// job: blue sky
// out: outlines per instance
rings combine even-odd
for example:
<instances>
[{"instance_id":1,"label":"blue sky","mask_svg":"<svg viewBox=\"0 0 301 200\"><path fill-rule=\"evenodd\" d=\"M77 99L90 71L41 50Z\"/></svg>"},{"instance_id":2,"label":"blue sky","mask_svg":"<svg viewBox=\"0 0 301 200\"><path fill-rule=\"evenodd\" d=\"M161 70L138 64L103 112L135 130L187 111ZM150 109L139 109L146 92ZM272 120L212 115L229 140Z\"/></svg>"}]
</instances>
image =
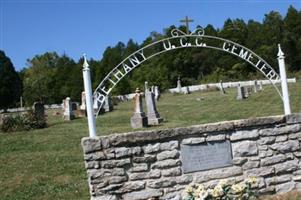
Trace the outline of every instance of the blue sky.
<instances>
[{"instance_id":1,"label":"blue sky","mask_svg":"<svg viewBox=\"0 0 301 200\"><path fill-rule=\"evenodd\" d=\"M16 69L19 70L26 66L26 60L38 54L42 54L48 51L55 51L60 54L65 53L77 61L85 51L89 57L96 59L101 59L104 50L108 46L113 46L119 41L126 43L131 37L140 44L152 31L162 32L164 28L168 27L173 24L180 25L179 20L183 18L187 15L196 21L190 25L191 30L198 24L204 26L211 24L218 28L222 27L224 22L228 18L241 18L245 20L253 19L262 22L264 15L273 10L278 11L284 16L289 6L292 5L299 10L301 9L301 0L204 0L109 0L0 0L0 49L5 51L6 55L10 57Z\"/></svg>"}]
</instances>

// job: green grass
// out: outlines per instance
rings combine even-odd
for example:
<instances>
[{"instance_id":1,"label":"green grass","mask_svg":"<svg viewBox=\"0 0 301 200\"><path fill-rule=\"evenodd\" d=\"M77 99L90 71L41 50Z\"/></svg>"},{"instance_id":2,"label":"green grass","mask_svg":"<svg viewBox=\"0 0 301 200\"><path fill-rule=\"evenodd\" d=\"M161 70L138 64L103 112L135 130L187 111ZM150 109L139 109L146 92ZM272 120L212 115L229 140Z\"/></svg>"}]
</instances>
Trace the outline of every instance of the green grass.
<instances>
[{"instance_id":1,"label":"green grass","mask_svg":"<svg viewBox=\"0 0 301 200\"><path fill-rule=\"evenodd\" d=\"M48 128L26 132L4 133L0 133L0 200L43 200L64 199L68 200L73 199L89 199L88 187L83 159L82 149L80 145L80 141L82 137L88 136L88 132L87 123L85 118L76 119L70 122L63 121L61 116L54 115L54 111L48 112ZM146 130L155 129L159 129L228 120L283 114L283 106L280 98L273 87L264 87L264 91L253 95L249 98L243 101L236 101L236 89L227 89L227 95L221 95L219 91L201 92L197 92L187 95L164 94L158 103L158 110L165 121L162 125L145 129ZM102 115L97 118L97 125L98 135L126 132L134 130L130 127L130 119L133 109L133 102L130 101L125 103L120 103L113 112ZM292 108L292 112L301 112L301 82L289 85ZM204 99L198 102L197 98Z\"/></svg>"}]
</instances>

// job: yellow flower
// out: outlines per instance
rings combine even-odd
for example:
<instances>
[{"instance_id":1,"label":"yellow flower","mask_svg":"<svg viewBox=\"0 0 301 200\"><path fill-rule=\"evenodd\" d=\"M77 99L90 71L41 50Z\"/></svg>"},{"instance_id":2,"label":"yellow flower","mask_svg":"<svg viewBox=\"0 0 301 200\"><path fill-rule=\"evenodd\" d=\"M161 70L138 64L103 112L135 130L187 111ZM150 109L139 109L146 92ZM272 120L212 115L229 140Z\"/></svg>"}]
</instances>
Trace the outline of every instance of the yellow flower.
<instances>
[{"instance_id":1,"label":"yellow flower","mask_svg":"<svg viewBox=\"0 0 301 200\"><path fill-rule=\"evenodd\" d=\"M185 191L185 192L189 194L193 193L193 188L190 186L188 186Z\"/></svg>"},{"instance_id":2,"label":"yellow flower","mask_svg":"<svg viewBox=\"0 0 301 200\"><path fill-rule=\"evenodd\" d=\"M229 185L228 180L224 179L222 180L220 180L218 184L219 185L222 187L224 187L228 185L228 183Z\"/></svg>"},{"instance_id":3,"label":"yellow flower","mask_svg":"<svg viewBox=\"0 0 301 200\"><path fill-rule=\"evenodd\" d=\"M213 190L211 194L212 194L213 197L217 197L222 196L224 192L223 193L223 188L219 185L217 185Z\"/></svg>"},{"instance_id":4,"label":"yellow flower","mask_svg":"<svg viewBox=\"0 0 301 200\"><path fill-rule=\"evenodd\" d=\"M257 178L253 176L249 177L248 178L246 181L247 183L252 184L256 184L257 182Z\"/></svg>"},{"instance_id":5,"label":"yellow flower","mask_svg":"<svg viewBox=\"0 0 301 200\"><path fill-rule=\"evenodd\" d=\"M246 185L243 183L239 184L236 184L232 185L231 189L236 193L240 193L245 189Z\"/></svg>"},{"instance_id":6,"label":"yellow flower","mask_svg":"<svg viewBox=\"0 0 301 200\"><path fill-rule=\"evenodd\" d=\"M200 196L198 196L200 200L205 200L207 198L208 194L209 193L205 190L202 190L199 195Z\"/></svg>"},{"instance_id":7,"label":"yellow flower","mask_svg":"<svg viewBox=\"0 0 301 200\"><path fill-rule=\"evenodd\" d=\"M197 186L197 190L200 191L206 190L205 189L204 185L200 184Z\"/></svg>"}]
</instances>

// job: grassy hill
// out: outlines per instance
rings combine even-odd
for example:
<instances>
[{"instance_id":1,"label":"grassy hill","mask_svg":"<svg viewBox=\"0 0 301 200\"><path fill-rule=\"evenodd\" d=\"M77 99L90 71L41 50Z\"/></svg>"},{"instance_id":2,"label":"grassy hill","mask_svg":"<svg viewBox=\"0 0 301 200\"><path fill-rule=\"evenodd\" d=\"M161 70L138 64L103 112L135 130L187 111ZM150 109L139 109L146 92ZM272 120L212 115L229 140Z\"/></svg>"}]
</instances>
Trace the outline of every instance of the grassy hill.
<instances>
[{"instance_id":1,"label":"grassy hill","mask_svg":"<svg viewBox=\"0 0 301 200\"><path fill-rule=\"evenodd\" d=\"M84 200L89 199L88 187L83 159L82 149L80 145L80 141L82 137L88 136L88 131L86 118L82 118L76 119L70 122L63 121L61 116L55 114L56 111L48 111L48 128L26 132L6 133L0 133L0 200L27 200L80 199ZM241 101L236 101L236 89L226 89L227 95L221 95L219 91L197 92L187 95L163 94L158 103L158 111L165 120L163 124L159 126L147 128L163 129L167 128L212 122L282 114L283 112L283 106L280 98L273 87L264 87L264 91L251 95L248 99ZM133 131L130 125L130 119L133 109L133 101L118 104L113 112L102 115L97 118L97 130L99 135ZM293 112L301 112L301 82L289 85L291 103Z\"/></svg>"}]
</instances>

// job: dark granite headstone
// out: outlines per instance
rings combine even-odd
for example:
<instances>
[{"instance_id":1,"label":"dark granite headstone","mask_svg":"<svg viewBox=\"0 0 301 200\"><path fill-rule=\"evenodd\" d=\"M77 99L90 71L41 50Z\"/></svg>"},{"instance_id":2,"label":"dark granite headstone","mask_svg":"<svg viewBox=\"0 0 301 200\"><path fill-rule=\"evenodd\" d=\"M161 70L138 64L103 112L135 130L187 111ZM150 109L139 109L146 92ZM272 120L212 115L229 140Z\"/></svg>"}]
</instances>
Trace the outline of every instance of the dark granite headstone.
<instances>
[{"instance_id":1,"label":"dark granite headstone","mask_svg":"<svg viewBox=\"0 0 301 200\"><path fill-rule=\"evenodd\" d=\"M229 141L225 141L221 142L211 142L195 145L181 145L181 157L183 173L186 173L198 171L211 169L223 167L232 165L232 157L231 146Z\"/></svg>"}]
</instances>

